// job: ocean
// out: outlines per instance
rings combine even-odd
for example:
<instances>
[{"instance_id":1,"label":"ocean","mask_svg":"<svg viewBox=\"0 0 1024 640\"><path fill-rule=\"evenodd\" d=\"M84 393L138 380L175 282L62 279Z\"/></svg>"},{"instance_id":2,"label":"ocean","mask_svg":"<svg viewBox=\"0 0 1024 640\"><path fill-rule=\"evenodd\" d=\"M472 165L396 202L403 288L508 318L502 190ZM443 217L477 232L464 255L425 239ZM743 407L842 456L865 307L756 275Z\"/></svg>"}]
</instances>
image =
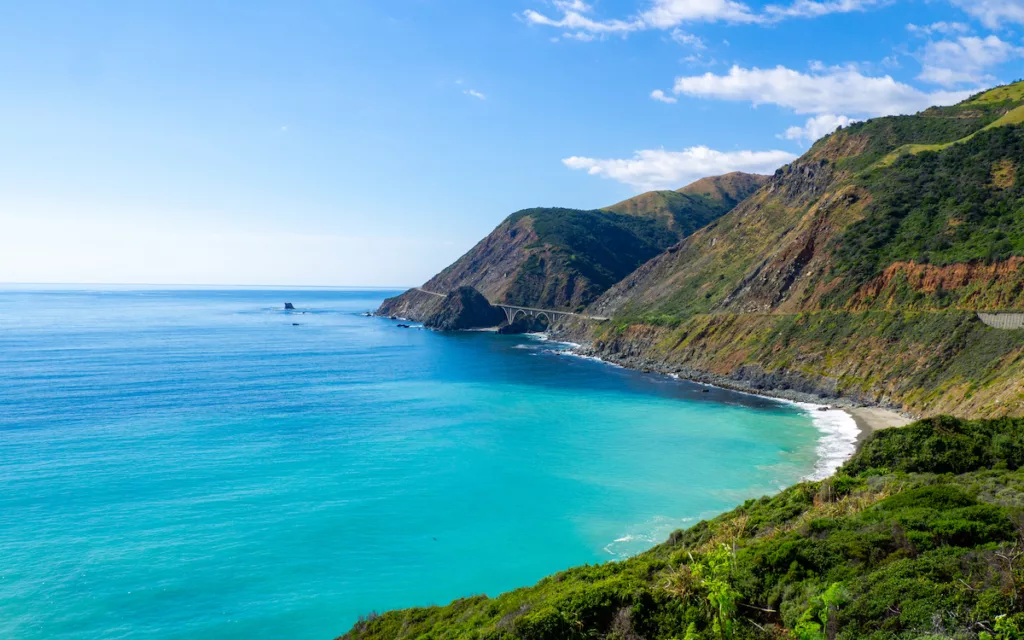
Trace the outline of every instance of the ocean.
<instances>
[{"instance_id":1,"label":"ocean","mask_svg":"<svg viewBox=\"0 0 1024 640\"><path fill-rule=\"evenodd\" d=\"M566 345L531 337L478 333L440 334L362 315L395 291L327 290L7 287L0 297L0 638L332 638L345 632L360 615L392 608L436 604L471 594L499 594L570 566L629 557L665 539L670 532L811 476L824 476L850 452L856 432L846 415L632 371L568 354Z\"/></svg>"}]
</instances>

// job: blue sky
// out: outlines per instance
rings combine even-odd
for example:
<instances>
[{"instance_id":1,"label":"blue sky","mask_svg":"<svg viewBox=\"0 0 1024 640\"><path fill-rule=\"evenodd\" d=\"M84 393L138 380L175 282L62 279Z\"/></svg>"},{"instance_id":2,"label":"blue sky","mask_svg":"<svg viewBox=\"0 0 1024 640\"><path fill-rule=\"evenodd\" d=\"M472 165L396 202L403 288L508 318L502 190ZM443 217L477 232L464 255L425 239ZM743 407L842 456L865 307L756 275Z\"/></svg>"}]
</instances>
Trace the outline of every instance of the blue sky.
<instances>
[{"instance_id":1,"label":"blue sky","mask_svg":"<svg viewBox=\"0 0 1024 640\"><path fill-rule=\"evenodd\" d=\"M732 0L363 0L272 2L51 2L0 2L0 191L0 282L124 282L213 284L408 285L420 283L463 253L511 212L528 206L602 207L650 188L676 188L702 176L737 170L768 172L802 153L813 139L852 119L911 112L1022 76L1024 0L801 0L760 3Z\"/></svg>"}]
</instances>

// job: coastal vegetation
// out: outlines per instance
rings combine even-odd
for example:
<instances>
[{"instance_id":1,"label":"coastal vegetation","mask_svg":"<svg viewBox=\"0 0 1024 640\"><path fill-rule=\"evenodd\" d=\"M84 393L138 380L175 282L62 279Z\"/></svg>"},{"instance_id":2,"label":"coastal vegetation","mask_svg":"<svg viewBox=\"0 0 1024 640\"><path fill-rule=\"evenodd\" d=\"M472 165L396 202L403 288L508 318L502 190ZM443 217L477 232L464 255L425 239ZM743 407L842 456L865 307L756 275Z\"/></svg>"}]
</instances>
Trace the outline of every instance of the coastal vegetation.
<instances>
[{"instance_id":1,"label":"coastal vegetation","mask_svg":"<svg viewBox=\"0 0 1024 640\"><path fill-rule=\"evenodd\" d=\"M1024 419L968 420L939 417L875 433L855 456L830 479L795 485L772 497L749 500L732 511L673 535L664 543L629 560L571 569L498 597L472 596L446 605L366 616L344 638L351 640L419 638L456 638L545 640L580 638L671 640L797 638L803 640L831 639L978 638L1008 640L1024 636Z\"/></svg>"}]
</instances>

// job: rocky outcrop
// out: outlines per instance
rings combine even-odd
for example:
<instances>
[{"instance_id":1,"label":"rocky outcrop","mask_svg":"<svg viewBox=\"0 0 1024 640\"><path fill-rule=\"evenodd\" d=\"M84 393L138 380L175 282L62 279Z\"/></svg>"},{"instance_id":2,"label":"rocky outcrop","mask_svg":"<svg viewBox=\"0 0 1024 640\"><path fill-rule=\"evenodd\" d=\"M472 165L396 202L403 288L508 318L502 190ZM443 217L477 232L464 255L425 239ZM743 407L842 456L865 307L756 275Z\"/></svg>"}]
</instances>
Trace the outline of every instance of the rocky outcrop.
<instances>
[{"instance_id":1,"label":"rocky outcrop","mask_svg":"<svg viewBox=\"0 0 1024 640\"><path fill-rule=\"evenodd\" d=\"M374 314L384 317L398 318L422 322L439 310L444 299L442 295L435 295L422 290L414 288L409 290L402 294L385 300Z\"/></svg>"},{"instance_id":2,"label":"rocky outcrop","mask_svg":"<svg viewBox=\"0 0 1024 640\"><path fill-rule=\"evenodd\" d=\"M937 308L937 294L941 294L944 306L955 305L979 310L1018 309L1024 307L1024 289L1021 285L1024 271L1024 257L1014 256L1004 261L989 263L957 263L946 265L921 264L913 261L897 261L888 266L883 273L859 288L848 305L855 310L882 309L894 306L910 306L921 309Z\"/></svg>"},{"instance_id":3,"label":"rocky outcrop","mask_svg":"<svg viewBox=\"0 0 1024 640\"><path fill-rule=\"evenodd\" d=\"M504 312L500 309L491 305L483 295L472 287L463 286L449 293L441 302L438 310L424 320L424 326L433 329L443 331L450 331L492 327L500 325L505 319Z\"/></svg>"}]
</instances>

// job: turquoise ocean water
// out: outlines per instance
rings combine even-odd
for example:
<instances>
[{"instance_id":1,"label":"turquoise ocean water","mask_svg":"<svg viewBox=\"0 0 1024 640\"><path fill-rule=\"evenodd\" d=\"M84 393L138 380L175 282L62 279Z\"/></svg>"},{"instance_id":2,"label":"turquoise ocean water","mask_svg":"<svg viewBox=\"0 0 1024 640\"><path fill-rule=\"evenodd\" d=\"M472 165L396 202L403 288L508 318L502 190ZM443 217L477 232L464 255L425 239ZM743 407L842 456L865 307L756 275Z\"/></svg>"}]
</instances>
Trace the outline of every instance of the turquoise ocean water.
<instances>
[{"instance_id":1,"label":"turquoise ocean water","mask_svg":"<svg viewBox=\"0 0 1024 640\"><path fill-rule=\"evenodd\" d=\"M564 344L484 333L442 335L360 315L393 291L169 290L7 290L0 296L0 638L332 638L370 610L447 602L462 595L507 591L569 566L626 557L663 540L672 530L795 482L845 446L814 413L796 406L643 374L564 354ZM280 310L290 300L301 312Z\"/></svg>"}]
</instances>

